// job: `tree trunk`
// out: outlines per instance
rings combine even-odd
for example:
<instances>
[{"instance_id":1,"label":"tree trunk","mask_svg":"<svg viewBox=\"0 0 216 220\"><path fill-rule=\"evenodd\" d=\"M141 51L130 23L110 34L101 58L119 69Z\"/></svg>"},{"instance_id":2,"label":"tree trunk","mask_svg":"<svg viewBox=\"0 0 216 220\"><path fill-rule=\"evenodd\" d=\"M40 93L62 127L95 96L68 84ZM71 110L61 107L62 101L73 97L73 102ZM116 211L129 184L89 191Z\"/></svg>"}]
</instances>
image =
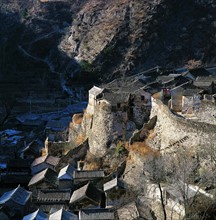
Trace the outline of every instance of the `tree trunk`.
<instances>
[{"instance_id":1,"label":"tree trunk","mask_svg":"<svg viewBox=\"0 0 216 220\"><path fill-rule=\"evenodd\" d=\"M160 195L162 208L164 217L164 220L167 220L167 216L165 206L163 197L163 193L160 182L158 182L158 186L160 191Z\"/></svg>"}]
</instances>

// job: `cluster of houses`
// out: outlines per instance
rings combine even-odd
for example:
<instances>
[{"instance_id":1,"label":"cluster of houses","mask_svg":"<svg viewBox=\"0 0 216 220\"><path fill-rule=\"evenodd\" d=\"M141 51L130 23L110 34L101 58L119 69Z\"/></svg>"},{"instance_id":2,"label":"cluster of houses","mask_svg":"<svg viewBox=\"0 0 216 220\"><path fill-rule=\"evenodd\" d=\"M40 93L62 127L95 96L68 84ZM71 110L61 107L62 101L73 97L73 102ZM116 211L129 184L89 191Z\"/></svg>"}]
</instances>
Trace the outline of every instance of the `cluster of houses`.
<instances>
[{"instance_id":1,"label":"cluster of houses","mask_svg":"<svg viewBox=\"0 0 216 220\"><path fill-rule=\"evenodd\" d=\"M116 208L115 202L125 193L126 189L124 182L120 179L111 175L107 178L103 170L84 170L82 161L76 167L72 162L61 168L60 158L48 154L47 150L41 141L36 139L21 149L16 157L9 155L12 159L8 159L0 163L0 184L5 187L11 187L14 189L7 191L1 189L0 196L0 219L10 220L21 219L27 220L40 219L66 220L65 219L95 220L100 219L127 219L127 215L128 209L134 210L133 215L135 219L139 217L136 205L131 203L121 207ZM104 102L108 103L111 107L111 112L116 112L120 111L125 113L129 119L136 122L137 126L142 126L149 116L151 108L151 96L157 97L167 104L173 112L184 114L191 114L199 110L202 100L210 101L215 104L216 94L216 76L204 68L199 68L192 70L183 69L175 70L165 70L159 67L157 67L131 77L126 78L122 81L117 79L106 85L101 88L95 86L89 90L89 99L87 111L90 115L94 115L96 107ZM60 132L65 131L70 119L66 117L61 120L50 120L46 127L46 135L49 136L49 140L55 141ZM10 137L15 146L17 139L23 138L18 131L5 131L0 133L1 137L1 142L7 142ZM165 190L171 199L174 196L173 202L177 196L172 189Z\"/></svg>"},{"instance_id":2,"label":"cluster of houses","mask_svg":"<svg viewBox=\"0 0 216 220\"><path fill-rule=\"evenodd\" d=\"M172 111L180 114L189 115L199 110L202 100L209 101L215 104L216 96L216 75L212 75L212 73L205 68L201 67L191 70L185 68L174 70L165 70L160 67L157 67L128 78L121 79L117 79L105 85L102 85L101 88L95 86L89 90L89 97L87 111L89 114L93 115L97 106L104 102L110 105L112 112L120 111L126 113L129 120L135 121L138 126L142 126L148 119L151 107L151 96L162 100L166 104L167 104Z\"/></svg>"},{"instance_id":3,"label":"cluster of houses","mask_svg":"<svg viewBox=\"0 0 216 220\"><path fill-rule=\"evenodd\" d=\"M125 192L125 185L118 177L112 178L113 177L106 178L103 170L83 170L84 163L79 161L77 168L69 164L61 169L60 169L58 173L56 168L59 164L60 158L48 155L46 155L35 159L31 165L31 170L32 176L28 184L28 190L27 190L19 185L14 189L6 192L0 197L0 219L22 219L26 220L35 219L50 219L56 220L83 219L95 219L117 219L118 213L121 215L121 211L116 210L112 205L115 200L119 198L119 196Z\"/></svg>"}]
</instances>

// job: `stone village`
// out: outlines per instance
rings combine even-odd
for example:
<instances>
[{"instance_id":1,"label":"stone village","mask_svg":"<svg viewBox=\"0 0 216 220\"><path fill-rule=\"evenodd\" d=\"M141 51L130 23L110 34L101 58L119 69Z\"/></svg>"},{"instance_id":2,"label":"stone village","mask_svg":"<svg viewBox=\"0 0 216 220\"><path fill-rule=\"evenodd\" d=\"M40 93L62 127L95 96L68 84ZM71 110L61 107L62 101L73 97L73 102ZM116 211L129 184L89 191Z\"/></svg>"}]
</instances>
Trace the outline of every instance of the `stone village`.
<instances>
[{"instance_id":1,"label":"stone village","mask_svg":"<svg viewBox=\"0 0 216 220\"><path fill-rule=\"evenodd\" d=\"M216 101L216 74L214 68L206 67L200 67L193 69L182 68L178 69L164 69L160 67L156 67L133 76L117 79L107 84L99 86L93 86L89 91L87 108L82 112L76 112L72 118L64 117L59 120L51 120L47 122L45 132L46 138L45 142L39 138L29 141L24 141L20 132L16 130L9 130L1 131L1 160L0 167L1 171L0 178L1 189L0 196L0 219L10 220L17 219L29 220L38 219L62 220L67 219L91 220L112 219L148 219L149 207L146 207L146 198L151 200L150 208L158 218L156 208L160 201L160 193L157 185L150 181L146 183L147 193L140 192L138 199L130 195L131 189L139 191L143 185L146 178L142 169L144 159L148 154L155 155L174 154L178 148L190 148L190 152L196 152L197 146L216 145L216 110L215 105ZM173 219L183 219L185 215L183 204L183 198L174 184L162 186L166 207L172 211ZM206 186L201 188L195 184L188 184L181 182L182 187L187 188L187 194L190 200L199 194L209 200L213 199L213 191L216 185L211 185L211 190ZM31 118L30 122L37 128L41 123L38 118ZM22 123L26 123L18 117ZM20 148L15 148L19 144Z\"/></svg>"}]
</instances>

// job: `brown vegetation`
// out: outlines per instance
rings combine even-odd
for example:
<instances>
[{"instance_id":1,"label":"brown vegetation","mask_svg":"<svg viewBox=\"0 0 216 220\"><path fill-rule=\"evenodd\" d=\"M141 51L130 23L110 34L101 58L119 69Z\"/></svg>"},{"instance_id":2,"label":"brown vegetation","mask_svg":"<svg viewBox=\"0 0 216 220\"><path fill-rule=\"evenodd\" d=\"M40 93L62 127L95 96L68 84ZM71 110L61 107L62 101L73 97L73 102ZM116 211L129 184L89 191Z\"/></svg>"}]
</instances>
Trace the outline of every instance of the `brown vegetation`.
<instances>
[{"instance_id":1,"label":"brown vegetation","mask_svg":"<svg viewBox=\"0 0 216 220\"><path fill-rule=\"evenodd\" d=\"M75 141L77 145L81 145L86 139L86 136L82 135L84 134L79 134L76 139Z\"/></svg>"},{"instance_id":2,"label":"brown vegetation","mask_svg":"<svg viewBox=\"0 0 216 220\"><path fill-rule=\"evenodd\" d=\"M201 60L197 60L193 59L194 60L189 60L186 65L186 67L190 70L194 69L199 68L202 66L202 61Z\"/></svg>"},{"instance_id":3,"label":"brown vegetation","mask_svg":"<svg viewBox=\"0 0 216 220\"><path fill-rule=\"evenodd\" d=\"M101 169L102 165L102 161L101 159L96 157L96 156L92 154L88 151L85 159L85 164L84 169L87 170L97 170Z\"/></svg>"},{"instance_id":4,"label":"brown vegetation","mask_svg":"<svg viewBox=\"0 0 216 220\"><path fill-rule=\"evenodd\" d=\"M136 153L141 156L159 156L159 152L155 150L152 149L152 148L147 145L145 141L141 142L134 142L134 143L130 145L130 152Z\"/></svg>"},{"instance_id":5,"label":"brown vegetation","mask_svg":"<svg viewBox=\"0 0 216 220\"><path fill-rule=\"evenodd\" d=\"M83 119L83 114L74 114L73 117L73 123L77 124L81 124Z\"/></svg>"}]
</instances>

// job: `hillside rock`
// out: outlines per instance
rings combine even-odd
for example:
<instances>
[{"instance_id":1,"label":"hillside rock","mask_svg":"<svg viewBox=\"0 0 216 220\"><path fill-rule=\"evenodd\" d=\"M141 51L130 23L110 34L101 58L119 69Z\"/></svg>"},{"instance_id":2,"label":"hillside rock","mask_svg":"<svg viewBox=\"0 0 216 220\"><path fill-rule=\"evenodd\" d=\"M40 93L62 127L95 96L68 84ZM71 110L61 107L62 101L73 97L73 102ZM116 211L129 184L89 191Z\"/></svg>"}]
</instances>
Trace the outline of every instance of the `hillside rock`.
<instances>
[{"instance_id":1,"label":"hillside rock","mask_svg":"<svg viewBox=\"0 0 216 220\"><path fill-rule=\"evenodd\" d=\"M142 70L155 65L178 66L184 65L187 60L194 59L199 59L206 63L214 63L216 50L215 39L215 24L216 16L214 12L215 2L210 0L178 1L163 0L151 1L126 0L110 1L101 1L88 1L82 8L77 15L69 32L61 43L60 48L70 57L75 57L79 62L86 61L93 66L93 69L100 72L103 78L112 78L121 75Z\"/></svg>"},{"instance_id":2,"label":"hillside rock","mask_svg":"<svg viewBox=\"0 0 216 220\"><path fill-rule=\"evenodd\" d=\"M22 79L23 83L31 86L30 79L38 86L45 86L41 89L54 87L57 91L61 88L72 96L76 96L70 91L73 84L78 82L82 84L93 80L109 80L127 74L132 74L157 65L172 67L183 66L190 59L200 60L205 64L215 64L216 40L215 36L216 26L215 1L211 0L173 0L157 0L151 1L127 0L105 1L101 0L51 1L44 2L31 0L27 2L23 0L15 1L2 1L0 14L2 23L1 27L1 63L0 67L1 77L17 81Z\"/></svg>"}]
</instances>

